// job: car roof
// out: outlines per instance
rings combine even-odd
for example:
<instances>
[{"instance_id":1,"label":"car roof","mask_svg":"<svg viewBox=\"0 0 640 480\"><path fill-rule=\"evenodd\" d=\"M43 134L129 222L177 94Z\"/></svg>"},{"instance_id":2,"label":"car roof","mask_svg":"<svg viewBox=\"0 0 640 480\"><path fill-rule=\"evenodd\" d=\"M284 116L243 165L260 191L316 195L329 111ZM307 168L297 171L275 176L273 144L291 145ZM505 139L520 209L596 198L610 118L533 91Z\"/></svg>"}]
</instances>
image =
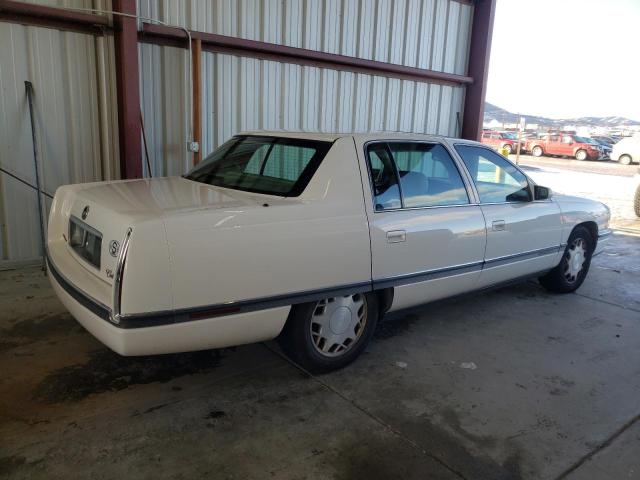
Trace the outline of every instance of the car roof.
<instances>
[{"instance_id":1,"label":"car roof","mask_svg":"<svg viewBox=\"0 0 640 480\"><path fill-rule=\"evenodd\" d=\"M277 137L290 138L305 139L323 141L328 141L332 142L342 137L348 136L351 134L308 132L300 131L278 130L258 130L254 131L247 131L239 133L238 135L249 135L260 136Z\"/></svg>"},{"instance_id":2,"label":"car roof","mask_svg":"<svg viewBox=\"0 0 640 480\"><path fill-rule=\"evenodd\" d=\"M350 133L346 132L342 133L327 133L296 131L278 130L260 131L253 131L242 132L237 135L254 135L315 140L322 141L328 141L332 142L340 138L347 137L352 137L357 141L361 143L378 140L409 140L432 141L438 141L447 140L452 142L477 143L472 141L437 135L430 135L418 133L391 131L381 131L366 133Z\"/></svg>"}]
</instances>

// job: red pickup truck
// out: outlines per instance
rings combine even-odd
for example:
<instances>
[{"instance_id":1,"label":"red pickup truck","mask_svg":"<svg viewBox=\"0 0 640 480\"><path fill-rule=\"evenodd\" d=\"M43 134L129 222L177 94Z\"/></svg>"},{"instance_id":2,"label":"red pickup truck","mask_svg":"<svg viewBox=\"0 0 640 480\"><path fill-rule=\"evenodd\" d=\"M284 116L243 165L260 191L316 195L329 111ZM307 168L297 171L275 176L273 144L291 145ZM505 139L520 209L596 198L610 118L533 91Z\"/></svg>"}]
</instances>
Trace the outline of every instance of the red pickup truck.
<instances>
[{"instance_id":1,"label":"red pickup truck","mask_svg":"<svg viewBox=\"0 0 640 480\"><path fill-rule=\"evenodd\" d=\"M532 139L527 142L525 149L530 152L534 156L538 157L544 155L553 155L573 157L578 160L598 160L602 155L602 151L600 147L589 139L574 134L566 133L552 133L539 138Z\"/></svg>"}]
</instances>

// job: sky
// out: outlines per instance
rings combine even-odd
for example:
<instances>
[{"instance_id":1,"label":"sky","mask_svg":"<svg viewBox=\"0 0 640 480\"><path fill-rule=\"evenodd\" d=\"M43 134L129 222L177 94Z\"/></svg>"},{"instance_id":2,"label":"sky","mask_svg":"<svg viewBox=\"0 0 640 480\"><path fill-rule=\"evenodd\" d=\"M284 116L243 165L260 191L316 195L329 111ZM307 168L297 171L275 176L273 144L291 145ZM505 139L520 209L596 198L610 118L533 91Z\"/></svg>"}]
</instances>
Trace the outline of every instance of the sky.
<instances>
[{"instance_id":1,"label":"sky","mask_svg":"<svg viewBox=\"0 0 640 480\"><path fill-rule=\"evenodd\" d=\"M620 116L640 121L640 0L497 0L486 101L515 113L561 118L588 116Z\"/></svg>"}]
</instances>

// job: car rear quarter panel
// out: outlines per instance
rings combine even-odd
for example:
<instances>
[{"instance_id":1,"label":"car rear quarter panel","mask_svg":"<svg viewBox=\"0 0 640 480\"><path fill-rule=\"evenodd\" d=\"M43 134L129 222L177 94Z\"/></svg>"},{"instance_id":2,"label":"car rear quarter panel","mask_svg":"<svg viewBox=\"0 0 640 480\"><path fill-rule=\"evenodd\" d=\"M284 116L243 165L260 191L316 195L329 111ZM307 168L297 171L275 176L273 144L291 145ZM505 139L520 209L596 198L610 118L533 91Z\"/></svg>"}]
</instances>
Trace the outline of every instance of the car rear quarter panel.
<instances>
[{"instance_id":1,"label":"car rear quarter panel","mask_svg":"<svg viewBox=\"0 0 640 480\"><path fill-rule=\"evenodd\" d=\"M353 139L346 137L336 140L303 194L296 198L258 196L263 199L252 206L217 210L207 209L171 216L166 219L174 308L178 309L269 297L370 281L371 265L368 224L365 212L361 179Z\"/></svg>"},{"instance_id":2,"label":"car rear quarter panel","mask_svg":"<svg viewBox=\"0 0 640 480\"><path fill-rule=\"evenodd\" d=\"M169 265L170 259L163 221L159 218L134 225L131 236L123 274L121 305L121 311L123 315L143 313L151 311L166 311L172 309L173 305Z\"/></svg>"}]
</instances>

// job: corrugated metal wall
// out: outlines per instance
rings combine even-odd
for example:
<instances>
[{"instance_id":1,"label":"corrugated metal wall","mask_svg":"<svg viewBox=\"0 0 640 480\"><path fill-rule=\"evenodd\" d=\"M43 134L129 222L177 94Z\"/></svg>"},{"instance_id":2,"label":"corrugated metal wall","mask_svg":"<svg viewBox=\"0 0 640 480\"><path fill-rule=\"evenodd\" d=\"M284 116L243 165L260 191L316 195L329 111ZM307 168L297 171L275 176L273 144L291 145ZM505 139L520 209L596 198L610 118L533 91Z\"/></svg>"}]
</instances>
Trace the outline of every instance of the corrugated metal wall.
<instances>
[{"instance_id":1,"label":"corrugated metal wall","mask_svg":"<svg viewBox=\"0 0 640 480\"><path fill-rule=\"evenodd\" d=\"M116 87L112 36L100 37L0 22L0 165L34 183L34 173L29 120L23 80L32 80L36 92L35 109L44 189L51 193L61 184L116 178L118 174ZM203 94L203 151L205 155L237 131L259 129L279 129L321 131L397 130L455 135L460 131L455 112L462 114L465 87L447 86L204 52L202 62ZM453 0L138 0L138 14L196 30L465 75L473 7ZM154 175L182 174L190 167L191 157L186 151L188 103L188 61L186 49L140 44L141 102ZM35 192L5 175L0 175L0 267L10 261L27 260L41 256ZM29 0L35 3L57 6L110 9L110 0Z\"/></svg>"},{"instance_id":2,"label":"corrugated metal wall","mask_svg":"<svg viewBox=\"0 0 640 480\"><path fill-rule=\"evenodd\" d=\"M40 161L41 183L44 190L53 194L59 185L92 181L117 177L117 112L115 108L115 83L112 38L98 38L88 35L35 27L29 27L1 22L0 28L0 164L6 169L35 185L35 174L29 114L24 81L32 81L35 92L34 104ZM0 174L0 266L10 261L27 261L41 256L36 192L5 174ZM74 6L86 6L80 2L74 2ZM50 203L46 200L47 212Z\"/></svg>"},{"instance_id":3,"label":"corrugated metal wall","mask_svg":"<svg viewBox=\"0 0 640 480\"><path fill-rule=\"evenodd\" d=\"M202 63L203 100L203 133L202 150L205 155L238 131L258 129L282 129L330 132L351 131L394 130L450 135L459 134L457 113L462 116L465 87L448 86L219 54L205 53ZM140 15L202 31L453 73L466 75L468 45L473 7L454 0L267 0L260 1L239 0L138 0ZM187 50L151 45L140 45L141 90L145 126L154 175L183 173L190 166L190 156L186 151L188 102L186 86L187 81Z\"/></svg>"},{"instance_id":4,"label":"corrugated metal wall","mask_svg":"<svg viewBox=\"0 0 640 480\"><path fill-rule=\"evenodd\" d=\"M138 0L139 15L201 31L368 59L459 74L466 74L468 45L473 7L454 0Z\"/></svg>"}]
</instances>

